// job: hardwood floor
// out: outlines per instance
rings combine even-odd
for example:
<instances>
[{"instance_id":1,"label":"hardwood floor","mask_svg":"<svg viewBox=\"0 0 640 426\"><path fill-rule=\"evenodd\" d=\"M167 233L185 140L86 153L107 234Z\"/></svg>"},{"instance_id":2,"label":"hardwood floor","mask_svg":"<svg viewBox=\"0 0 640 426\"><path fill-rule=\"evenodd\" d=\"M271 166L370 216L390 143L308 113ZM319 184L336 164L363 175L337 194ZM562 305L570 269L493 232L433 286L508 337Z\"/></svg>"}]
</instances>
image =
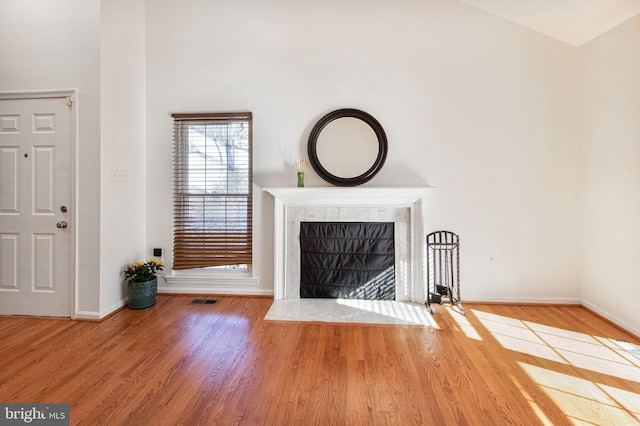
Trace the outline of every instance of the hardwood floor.
<instances>
[{"instance_id":1,"label":"hardwood floor","mask_svg":"<svg viewBox=\"0 0 640 426\"><path fill-rule=\"evenodd\" d=\"M0 402L70 402L71 424L102 425L219 425L244 424L271 425L439 425L638 424L640 420L640 359L625 344L611 339L640 343L583 308L465 304L467 318L439 305L434 317L439 327L276 322L262 320L272 301L268 298L222 297L216 306L190 305L187 297L159 296L157 306L143 310L124 310L99 323L12 317L0 318Z\"/></svg>"}]
</instances>

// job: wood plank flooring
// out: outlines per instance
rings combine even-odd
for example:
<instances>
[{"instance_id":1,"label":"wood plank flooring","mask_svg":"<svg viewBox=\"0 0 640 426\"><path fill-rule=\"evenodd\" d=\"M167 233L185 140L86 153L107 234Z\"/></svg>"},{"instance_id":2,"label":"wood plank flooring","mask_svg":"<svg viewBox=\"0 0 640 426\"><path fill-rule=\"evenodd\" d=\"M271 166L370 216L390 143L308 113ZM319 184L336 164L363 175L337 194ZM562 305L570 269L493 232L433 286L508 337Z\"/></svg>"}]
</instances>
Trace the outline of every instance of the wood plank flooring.
<instances>
[{"instance_id":1,"label":"wood plank flooring","mask_svg":"<svg viewBox=\"0 0 640 426\"><path fill-rule=\"evenodd\" d=\"M159 296L157 306L143 310L123 310L101 323L12 317L0 318L0 402L70 402L71 424L96 425L443 425L640 424L640 360L622 340L636 344L640 342L580 307L465 305L466 317L439 305L434 316L439 328L263 321L272 301L268 298L222 297L217 305L189 305L190 297Z\"/></svg>"}]
</instances>

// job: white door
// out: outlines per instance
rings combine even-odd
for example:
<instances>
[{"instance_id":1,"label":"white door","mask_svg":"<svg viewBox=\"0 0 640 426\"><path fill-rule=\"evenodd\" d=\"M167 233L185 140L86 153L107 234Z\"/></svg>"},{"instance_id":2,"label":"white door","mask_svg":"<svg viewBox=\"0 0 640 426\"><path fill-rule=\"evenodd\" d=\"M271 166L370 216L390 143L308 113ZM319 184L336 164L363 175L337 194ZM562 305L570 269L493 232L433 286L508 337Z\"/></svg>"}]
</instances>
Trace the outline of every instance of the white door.
<instances>
[{"instance_id":1,"label":"white door","mask_svg":"<svg viewBox=\"0 0 640 426\"><path fill-rule=\"evenodd\" d=\"M73 223L72 204L71 148L72 136L72 109L64 97L39 99L0 99L0 315L26 315L67 317L71 316L72 296L72 231Z\"/></svg>"}]
</instances>

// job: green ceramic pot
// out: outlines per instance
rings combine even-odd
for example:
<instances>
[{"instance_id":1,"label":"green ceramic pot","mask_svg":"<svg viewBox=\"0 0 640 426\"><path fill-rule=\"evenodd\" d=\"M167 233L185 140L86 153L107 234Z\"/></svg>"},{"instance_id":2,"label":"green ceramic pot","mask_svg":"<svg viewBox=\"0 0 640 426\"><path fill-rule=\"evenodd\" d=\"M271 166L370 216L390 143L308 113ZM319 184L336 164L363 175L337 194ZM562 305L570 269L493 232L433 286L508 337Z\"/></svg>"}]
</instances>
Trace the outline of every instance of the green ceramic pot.
<instances>
[{"instance_id":1,"label":"green ceramic pot","mask_svg":"<svg viewBox=\"0 0 640 426\"><path fill-rule=\"evenodd\" d=\"M129 304L129 308L134 309L144 309L152 306L156 304L157 284L157 277L152 280L144 282L128 282Z\"/></svg>"}]
</instances>

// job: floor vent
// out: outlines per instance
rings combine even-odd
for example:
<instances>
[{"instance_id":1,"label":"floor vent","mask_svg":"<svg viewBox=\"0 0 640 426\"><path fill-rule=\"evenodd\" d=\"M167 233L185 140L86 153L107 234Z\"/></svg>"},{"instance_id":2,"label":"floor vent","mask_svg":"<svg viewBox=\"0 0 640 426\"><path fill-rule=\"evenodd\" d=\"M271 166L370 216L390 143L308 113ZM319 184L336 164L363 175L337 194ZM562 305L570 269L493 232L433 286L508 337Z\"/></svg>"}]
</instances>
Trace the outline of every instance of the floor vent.
<instances>
[{"instance_id":1,"label":"floor vent","mask_svg":"<svg viewBox=\"0 0 640 426\"><path fill-rule=\"evenodd\" d=\"M194 305L214 305L218 303L220 299L194 299L189 302L189 304Z\"/></svg>"}]
</instances>

